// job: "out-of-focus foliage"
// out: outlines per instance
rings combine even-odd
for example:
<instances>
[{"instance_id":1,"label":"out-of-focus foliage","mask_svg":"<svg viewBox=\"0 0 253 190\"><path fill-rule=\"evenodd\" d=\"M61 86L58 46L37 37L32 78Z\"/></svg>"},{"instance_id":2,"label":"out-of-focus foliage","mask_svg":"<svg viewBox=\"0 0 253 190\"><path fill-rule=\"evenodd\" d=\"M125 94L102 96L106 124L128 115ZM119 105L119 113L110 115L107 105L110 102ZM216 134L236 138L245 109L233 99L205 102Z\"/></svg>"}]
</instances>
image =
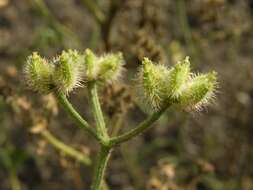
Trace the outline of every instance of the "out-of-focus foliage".
<instances>
[{"instance_id":1,"label":"out-of-focus foliage","mask_svg":"<svg viewBox=\"0 0 253 190\"><path fill-rule=\"evenodd\" d=\"M251 0L138 0L53 0L0 0L0 163L0 189L14 188L47 190L64 189L86 189L90 183L92 168L78 162L55 149L43 134L47 131L91 158L97 147L89 137L73 125L63 112L59 111L54 97L50 94L41 96L27 90L23 84L24 79L21 71L26 57L33 51L39 51L45 58L59 53L62 49L75 48L80 51L90 47L95 53L123 51L130 73L119 83L113 84L101 90L103 106L107 118L113 119L115 126L111 133L117 133L129 128L143 119L146 112L140 109L135 100L135 89L126 87L125 83L130 85L143 56L148 56L153 61L166 65L172 65L186 56L190 55L194 72L216 70L219 75L220 87L216 103L203 114L191 115L170 110L160 121L153 130L118 149L112 159L108 172L107 182L112 189L128 190L132 189L183 190L249 190L253 189L253 169L252 165L253 151L252 130L253 106L253 68L252 64L253 36L252 28L253 8ZM78 91L70 97L74 105L91 121L87 100L83 98L87 93L82 90Z\"/></svg>"}]
</instances>

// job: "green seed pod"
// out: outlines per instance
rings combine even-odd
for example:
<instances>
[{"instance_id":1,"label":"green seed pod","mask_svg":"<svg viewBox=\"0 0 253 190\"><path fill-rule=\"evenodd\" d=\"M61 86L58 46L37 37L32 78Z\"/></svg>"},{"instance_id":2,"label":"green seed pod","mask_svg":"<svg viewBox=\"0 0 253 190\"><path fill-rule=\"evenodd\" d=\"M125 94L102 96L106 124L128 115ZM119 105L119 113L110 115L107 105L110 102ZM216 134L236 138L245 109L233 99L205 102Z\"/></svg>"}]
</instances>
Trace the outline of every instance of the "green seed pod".
<instances>
[{"instance_id":1,"label":"green seed pod","mask_svg":"<svg viewBox=\"0 0 253 190\"><path fill-rule=\"evenodd\" d=\"M166 85L165 87L166 82L166 78L169 72L165 66L161 65L156 65L152 63L152 61L147 58L145 58L142 62L143 65L141 69L139 74L140 88L145 100L151 107L155 109L159 109L164 103L166 99Z\"/></svg>"},{"instance_id":2,"label":"green seed pod","mask_svg":"<svg viewBox=\"0 0 253 190\"><path fill-rule=\"evenodd\" d=\"M180 98L180 100L179 105L187 110L199 110L203 107L209 104L215 96L215 94L217 87L217 74L216 72L212 72L207 74L202 74L194 77L187 85Z\"/></svg>"},{"instance_id":3,"label":"green seed pod","mask_svg":"<svg viewBox=\"0 0 253 190\"><path fill-rule=\"evenodd\" d=\"M91 81L96 80L98 73L99 67L98 63L98 59L96 55L89 49L86 49L84 55L84 60L85 60L84 62L86 70L85 69L85 74L86 80Z\"/></svg>"},{"instance_id":4,"label":"green seed pod","mask_svg":"<svg viewBox=\"0 0 253 190\"><path fill-rule=\"evenodd\" d=\"M171 69L167 78L167 81L169 82L166 83L167 87L167 95L169 95L172 101L177 101L180 96L181 96L187 82L190 78L191 75L190 70L190 66L189 57L186 57L183 61L178 63Z\"/></svg>"},{"instance_id":5,"label":"green seed pod","mask_svg":"<svg viewBox=\"0 0 253 190\"><path fill-rule=\"evenodd\" d=\"M74 88L81 87L82 77L83 72L84 70L84 66L82 56L79 55L77 51L70 50L66 51L63 51L61 55L55 60L55 71L53 77L54 84L55 84L58 89L59 90L64 92L67 93L73 90Z\"/></svg>"},{"instance_id":6,"label":"green seed pod","mask_svg":"<svg viewBox=\"0 0 253 190\"><path fill-rule=\"evenodd\" d=\"M97 75L98 80L102 80L104 82L111 82L117 80L121 76L123 69L124 62L122 53L118 53L114 54L107 54L99 58L98 62L99 66L98 77Z\"/></svg>"},{"instance_id":7,"label":"green seed pod","mask_svg":"<svg viewBox=\"0 0 253 190\"><path fill-rule=\"evenodd\" d=\"M26 62L24 69L25 76L26 82L29 88L31 88L33 90L43 93L48 93L52 90L54 86L52 82L52 76L54 69L53 65L48 63L48 61L40 56L37 52L34 52L33 54L29 56Z\"/></svg>"}]
</instances>

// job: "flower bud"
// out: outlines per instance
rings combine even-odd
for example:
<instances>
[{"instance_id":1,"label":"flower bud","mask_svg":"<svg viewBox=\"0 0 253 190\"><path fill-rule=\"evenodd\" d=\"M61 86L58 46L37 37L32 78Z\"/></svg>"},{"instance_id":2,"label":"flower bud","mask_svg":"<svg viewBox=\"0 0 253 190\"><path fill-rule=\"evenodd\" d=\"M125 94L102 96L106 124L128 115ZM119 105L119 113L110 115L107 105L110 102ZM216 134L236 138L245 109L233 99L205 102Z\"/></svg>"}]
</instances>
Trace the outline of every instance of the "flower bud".
<instances>
[{"instance_id":1,"label":"flower bud","mask_svg":"<svg viewBox=\"0 0 253 190\"><path fill-rule=\"evenodd\" d=\"M167 68L161 65L156 65L152 63L152 61L147 58L145 58L142 62L143 65L141 70L139 74L140 79L138 80L142 83L140 85L145 101L146 101L150 104L152 108L157 109L159 109L163 104L165 100L166 96L166 86L165 88L166 80L166 76L168 75L168 71Z\"/></svg>"},{"instance_id":2,"label":"flower bud","mask_svg":"<svg viewBox=\"0 0 253 190\"><path fill-rule=\"evenodd\" d=\"M179 105L187 110L192 110L194 109L199 110L206 105L210 103L215 96L215 94L217 87L217 74L216 72L212 72L207 74L203 74L196 76L189 82L187 86L183 92L181 98L180 96L180 101Z\"/></svg>"},{"instance_id":3,"label":"flower bud","mask_svg":"<svg viewBox=\"0 0 253 190\"><path fill-rule=\"evenodd\" d=\"M33 54L29 56L26 62L24 69L25 77L27 85L32 89L39 92L44 93L48 93L52 90L54 86L52 82L52 76L54 69L53 65L48 63L48 61L40 56L37 52L34 52Z\"/></svg>"},{"instance_id":4,"label":"flower bud","mask_svg":"<svg viewBox=\"0 0 253 190\"><path fill-rule=\"evenodd\" d=\"M124 62L122 53L118 53L114 54L107 54L99 58L98 62L99 66L99 69L97 78L105 82L110 82L116 80L121 76L123 69Z\"/></svg>"},{"instance_id":5,"label":"flower bud","mask_svg":"<svg viewBox=\"0 0 253 190\"><path fill-rule=\"evenodd\" d=\"M75 88L82 86L81 84L83 71L84 71L84 64L81 62L83 61L82 56L79 55L77 51L70 50L66 51L63 51L61 55L55 60L55 71L53 77L54 84L55 84L58 89L59 90L67 93L71 91Z\"/></svg>"}]
</instances>

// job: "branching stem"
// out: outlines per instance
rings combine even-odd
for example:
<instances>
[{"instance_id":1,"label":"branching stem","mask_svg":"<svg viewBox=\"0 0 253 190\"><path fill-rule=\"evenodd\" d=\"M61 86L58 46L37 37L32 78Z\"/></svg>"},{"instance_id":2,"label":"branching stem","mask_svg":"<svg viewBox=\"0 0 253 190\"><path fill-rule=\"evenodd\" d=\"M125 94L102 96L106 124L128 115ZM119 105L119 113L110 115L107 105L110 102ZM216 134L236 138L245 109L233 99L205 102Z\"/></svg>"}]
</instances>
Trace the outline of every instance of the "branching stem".
<instances>
[{"instance_id":1,"label":"branching stem","mask_svg":"<svg viewBox=\"0 0 253 190\"><path fill-rule=\"evenodd\" d=\"M169 106L170 105L166 105L160 110L154 113L140 124L135 128L126 133L116 137L111 138L110 143L111 146L116 145L117 145L126 141L130 140L130 139L135 137L151 127L152 127L152 124L159 119L162 114L166 111Z\"/></svg>"},{"instance_id":2,"label":"branching stem","mask_svg":"<svg viewBox=\"0 0 253 190\"><path fill-rule=\"evenodd\" d=\"M95 168L94 176L92 184L91 190L100 190L103 184L103 180L106 168L113 146L117 145L129 140L142 133L146 130L151 127L153 123L159 119L162 114L166 111L169 106L170 105L166 105L158 111L154 113L135 128L125 133L125 134L110 138L108 134L98 96L97 85L95 81L88 83L88 87L89 97L91 101L92 110L96 124L96 132L90 126L78 113L73 107L64 94L59 92L56 93L58 100L63 106L64 108L76 122L78 125L86 130L100 142L100 150ZM73 151L65 147L65 146L51 138L50 139L50 135L46 134L46 135L53 144L64 151L73 156ZM81 159L77 157L79 160Z\"/></svg>"},{"instance_id":3,"label":"branching stem","mask_svg":"<svg viewBox=\"0 0 253 190\"><path fill-rule=\"evenodd\" d=\"M100 104L97 91L97 87L96 82L89 82L88 87L89 95L90 101L91 99L91 104L94 117L96 124L96 126L97 132L101 139L105 140L103 141L108 141L109 138L108 135L104 119Z\"/></svg>"},{"instance_id":4,"label":"branching stem","mask_svg":"<svg viewBox=\"0 0 253 190\"><path fill-rule=\"evenodd\" d=\"M103 180L104 176L108 161L110 157L111 151L112 149L109 147L104 146L102 145L98 156L97 163L95 167L95 170L94 177L92 185L91 190L101 190L101 188L103 184Z\"/></svg>"},{"instance_id":5,"label":"branching stem","mask_svg":"<svg viewBox=\"0 0 253 190\"><path fill-rule=\"evenodd\" d=\"M86 131L100 142L101 142L101 140L99 136L97 134L84 119L80 115L73 107L71 103L68 100L64 94L60 92L56 92L56 96L58 100L65 110L73 119L79 127L85 129Z\"/></svg>"}]
</instances>

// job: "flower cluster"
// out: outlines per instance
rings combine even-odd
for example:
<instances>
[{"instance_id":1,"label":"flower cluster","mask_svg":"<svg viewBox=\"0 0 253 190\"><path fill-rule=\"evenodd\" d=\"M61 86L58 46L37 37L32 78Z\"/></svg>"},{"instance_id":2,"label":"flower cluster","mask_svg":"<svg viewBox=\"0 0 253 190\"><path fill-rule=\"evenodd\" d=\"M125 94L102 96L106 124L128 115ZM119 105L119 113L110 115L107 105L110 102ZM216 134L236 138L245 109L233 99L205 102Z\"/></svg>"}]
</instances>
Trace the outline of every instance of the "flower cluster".
<instances>
[{"instance_id":1,"label":"flower cluster","mask_svg":"<svg viewBox=\"0 0 253 190\"><path fill-rule=\"evenodd\" d=\"M146 102L154 109L158 110L165 104L175 105L187 110L200 109L204 106L208 104L214 97L217 86L217 80L216 73L212 72L205 74L197 74L191 73L190 68L190 64L189 57L186 57L183 61L179 62L173 67L169 69L163 65L155 64L147 58L143 58L143 65L139 73L139 86Z\"/></svg>"},{"instance_id":2,"label":"flower cluster","mask_svg":"<svg viewBox=\"0 0 253 190\"><path fill-rule=\"evenodd\" d=\"M50 60L43 58L36 52L29 56L25 65L24 69L26 81L27 85L32 89L39 92L44 93L49 93L55 90L62 91L60 92L68 93L74 89L74 88L81 87L84 81L88 82L91 81L97 81L105 83L111 82L118 79L121 75L123 68L124 62L123 57L121 53L114 53L108 54L101 56L96 56L91 50L87 49L83 54L81 54L74 50L63 51L60 56Z\"/></svg>"}]
</instances>

